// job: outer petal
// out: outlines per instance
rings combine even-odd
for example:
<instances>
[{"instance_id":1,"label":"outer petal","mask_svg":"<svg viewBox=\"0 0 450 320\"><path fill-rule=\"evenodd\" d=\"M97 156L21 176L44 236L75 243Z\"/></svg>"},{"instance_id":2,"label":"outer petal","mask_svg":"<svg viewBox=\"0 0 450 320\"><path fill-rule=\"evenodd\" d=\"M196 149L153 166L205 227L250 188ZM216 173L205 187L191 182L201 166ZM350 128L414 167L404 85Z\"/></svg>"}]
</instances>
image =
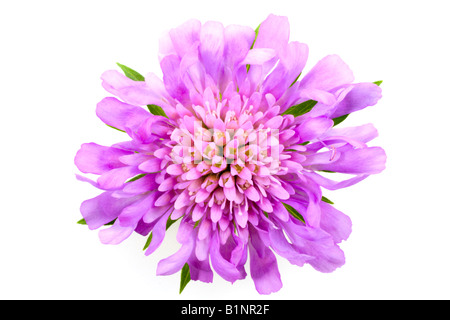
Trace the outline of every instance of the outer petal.
<instances>
[{"instance_id":1,"label":"outer petal","mask_svg":"<svg viewBox=\"0 0 450 320\"><path fill-rule=\"evenodd\" d=\"M372 106L376 104L381 97L382 90L378 85L371 83L360 83L353 85L353 89L349 92L347 94L343 100L339 102L335 108L335 112L330 116L333 118L348 114L365 108L368 106Z\"/></svg>"},{"instance_id":2,"label":"outer petal","mask_svg":"<svg viewBox=\"0 0 450 320\"><path fill-rule=\"evenodd\" d=\"M209 21L204 24L201 29L200 34L200 46L199 50L200 54L200 58L205 68L205 71L217 82L222 68L224 49L224 28L222 24L218 22Z\"/></svg>"},{"instance_id":3,"label":"outer petal","mask_svg":"<svg viewBox=\"0 0 450 320\"><path fill-rule=\"evenodd\" d=\"M94 198L85 201L81 204L80 211L88 226L90 230L96 229L112 221L118 217L122 210L128 206L133 203L138 199L137 197L127 198L116 198L112 197L112 191L107 191Z\"/></svg>"},{"instance_id":4,"label":"outer petal","mask_svg":"<svg viewBox=\"0 0 450 320\"><path fill-rule=\"evenodd\" d=\"M338 160L330 163L314 164L310 166L311 169L318 170L326 170L336 172L354 174L374 174L379 173L385 169L386 153L381 147L370 147L369 148L359 149L352 149L341 152Z\"/></svg>"},{"instance_id":5,"label":"outer petal","mask_svg":"<svg viewBox=\"0 0 450 320\"><path fill-rule=\"evenodd\" d=\"M246 276L237 268L236 264L235 264L224 258L220 250L220 242L217 231L213 237L212 236L210 249L211 263L212 265L217 274L218 274L224 279L233 283L237 280L242 279Z\"/></svg>"},{"instance_id":6,"label":"outer petal","mask_svg":"<svg viewBox=\"0 0 450 320\"><path fill-rule=\"evenodd\" d=\"M142 81L135 81L130 79L118 71L116 70L110 70L103 73L101 77L102 81L102 85L104 89L118 97L127 103L134 105L144 105L148 104L149 97L153 96L153 94L146 85L146 83Z\"/></svg>"},{"instance_id":7,"label":"outer petal","mask_svg":"<svg viewBox=\"0 0 450 320\"><path fill-rule=\"evenodd\" d=\"M184 231L188 228L181 225L180 226L177 236L178 241L182 243L182 247L174 254L165 259L161 260L158 264L157 269L157 275L169 275L181 270L184 265L193 254L195 243L195 233L192 228L190 233ZM185 233L180 240L180 229Z\"/></svg>"},{"instance_id":8,"label":"outer petal","mask_svg":"<svg viewBox=\"0 0 450 320\"><path fill-rule=\"evenodd\" d=\"M335 243L339 243L344 240L347 240L352 230L352 224L350 218L329 204L322 201L320 204L322 214L320 224L321 228L332 236Z\"/></svg>"},{"instance_id":9,"label":"outer petal","mask_svg":"<svg viewBox=\"0 0 450 320\"><path fill-rule=\"evenodd\" d=\"M150 115L149 112L140 107L135 106L124 103L112 97L105 98L97 104L96 114L103 122L118 129L125 131L127 127L134 129L141 123Z\"/></svg>"},{"instance_id":10,"label":"outer petal","mask_svg":"<svg viewBox=\"0 0 450 320\"><path fill-rule=\"evenodd\" d=\"M276 258L270 248L266 247L256 231L253 228L249 243L250 265L250 270L251 276L255 284L256 290L261 294L268 294L279 291L281 289L282 285L281 279L277 264Z\"/></svg>"},{"instance_id":11,"label":"outer petal","mask_svg":"<svg viewBox=\"0 0 450 320\"><path fill-rule=\"evenodd\" d=\"M167 220L171 212L169 210L165 215L161 217L155 225L152 231L152 239L150 244L145 253L147 256L153 253L161 244L165 236Z\"/></svg>"},{"instance_id":12,"label":"outer petal","mask_svg":"<svg viewBox=\"0 0 450 320\"><path fill-rule=\"evenodd\" d=\"M305 175L318 184L323 187L329 190L336 190L347 187L351 186L365 179L370 175L366 174L362 174L342 181L335 181L324 177L314 172L304 172L304 176Z\"/></svg>"},{"instance_id":13,"label":"outer petal","mask_svg":"<svg viewBox=\"0 0 450 320\"><path fill-rule=\"evenodd\" d=\"M291 222L286 223L282 222L283 228L286 233L292 241L293 245L297 248L298 252L314 257L313 260L308 261L309 264L319 271L328 273L333 271L337 268L342 266L345 262L344 253L335 243L329 234L318 228L312 228L303 226L296 224L291 218Z\"/></svg>"},{"instance_id":14,"label":"outer petal","mask_svg":"<svg viewBox=\"0 0 450 320\"><path fill-rule=\"evenodd\" d=\"M297 42L291 42L287 47L286 53L280 57L280 62L270 74L266 78L263 83L263 93L271 93L274 97L278 99L284 94L286 90L295 80L300 74L305 66L308 55L308 49L307 45Z\"/></svg>"},{"instance_id":15,"label":"outer petal","mask_svg":"<svg viewBox=\"0 0 450 320\"><path fill-rule=\"evenodd\" d=\"M129 206L124 209L119 216L118 219L120 221L120 225L124 227L129 226L135 226L142 217L153 205L154 199L151 195L147 195L140 200L135 202Z\"/></svg>"},{"instance_id":16,"label":"outer petal","mask_svg":"<svg viewBox=\"0 0 450 320\"><path fill-rule=\"evenodd\" d=\"M268 48L255 48L253 49L248 51L247 55L241 63L241 65L261 65L271 60L276 55L276 51L272 49Z\"/></svg>"},{"instance_id":17,"label":"outer petal","mask_svg":"<svg viewBox=\"0 0 450 320\"><path fill-rule=\"evenodd\" d=\"M125 166L119 168L113 169L103 174L99 177L97 181L100 187L106 189L116 189L122 187L125 182L129 179L143 172L138 169L139 168L129 166Z\"/></svg>"},{"instance_id":18,"label":"outer petal","mask_svg":"<svg viewBox=\"0 0 450 320\"><path fill-rule=\"evenodd\" d=\"M352 71L349 68L338 55L329 55L318 62L313 68L300 82L300 88L304 89L314 89L328 91L339 86L353 82L354 78Z\"/></svg>"},{"instance_id":19,"label":"outer petal","mask_svg":"<svg viewBox=\"0 0 450 320\"><path fill-rule=\"evenodd\" d=\"M115 245L119 244L130 236L133 232L136 226L134 225L123 227L125 226L121 226L119 221L116 221L113 226L110 227L99 231L99 235L100 241L104 244L108 244Z\"/></svg>"},{"instance_id":20,"label":"outer petal","mask_svg":"<svg viewBox=\"0 0 450 320\"><path fill-rule=\"evenodd\" d=\"M323 140L329 137L338 136L342 136L346 137L366 143L372 140L378 136L378 133L375 127L371 124L365 124L365 125L343 128L334 128L326 132L322 137Z\"/></svg>"},{"instance_id":21,"label":"outer petal","mask_svg":"<svg viewBox=\"0 0 450 320\"><path fill-rule=\"evenodd\" d=\"M191 279L195 281L198 280L203 282L210 283L213 281L213 273L210 266L208 258L207 260L201 261L196 258L194 254L189 258L188 262L190 271L190 275Z\"/></svg>"},{"instance_id":22,"label":"outer petal","mask_svg":"<svg viewBox=\"0 0 450 320\"><path fill-rule=\"evenodd\" d=\"M255 41L254 48L271 48L279 52L284 52L288 44L290 31L289 24L287 17L277 16L270 14L267 19L262 22L259 28L258 36Z\"/></svg>"},{"instance_id":23,"label":"outer petal","mask_svg":"<svg viewBox=\"0 0 450 320\"><path fill-rule=\"evenodd\" d=\"M178 27L174 29L170 30L169 35L172 41L173 47L178 55L182 58L184 56L192 45L193 44L200 39L200 33L201 25L200 21L192 19L186 22Z\"/></svg>"},{"instance_id":24,"label":"outer petal","mask_svg":"<svg viewBox=\"0 0 450 320\"><path fill-rule=\"evenodd\" d=\"M315 258L314 257L298 252L294 245L293 245L287 241L281 229L270 229L269 233L271 244L271 246L277 254L287 259L291 264L296 265L301 267L307 262Z\"/></svg>"},{"instance_id":25,"label":"outer petal","mask_svg":"<svg viewBox=\"0 0 450 320\"><path fill-rule=\"evenodd\" d=\"M123 167L123 163L120 162L119 158L122 156L132 154L132 152L127 151L111 147L107 147L103 146L93 143L87 143L82 145L80 149L77 153L75 157L75 163L79 170L84 173L101 174L113 169Z\"/></svg>"},{"instance_id":26,"label":"outer petal","mask_svg":"<svg viewBox=\"0 0 450 320\"><path fill-rule=\"evenodd\" d=\"M298 142L302 143L319 137L329 130L333 125L333 121L327 117L321 116L322 117L312 118L307 120L300 125L298 131L299 131L300 141Z\"/></svg>"},{"instance_id":27,"label":"outer petal","mask_svg":"<svg viewBox=\"0 0 450 320\"><path fill-rule=\"evenodd\" d=\"M233 70L236 64L245 58L254 40L255 36L255 31L251 28L242 26L234 25L230 25L225 28L224 33L225 44L224 59L225 64Z\"/></svg>"},{"instance_id":28,"label":"outer petal","mask_svg":"<svg viewBox=\"0 0 450 320\"><path fill-rule=\"evenodd\" d=\"M187 102L189 98L189 93L181 78L180 70L180 66L181 60L177 55L173 54L167 56L161 60L160 64L163 74L163 79L165 87L168 93L173 97L177 99L181 102Z\"/></svg>"}]
</instances>

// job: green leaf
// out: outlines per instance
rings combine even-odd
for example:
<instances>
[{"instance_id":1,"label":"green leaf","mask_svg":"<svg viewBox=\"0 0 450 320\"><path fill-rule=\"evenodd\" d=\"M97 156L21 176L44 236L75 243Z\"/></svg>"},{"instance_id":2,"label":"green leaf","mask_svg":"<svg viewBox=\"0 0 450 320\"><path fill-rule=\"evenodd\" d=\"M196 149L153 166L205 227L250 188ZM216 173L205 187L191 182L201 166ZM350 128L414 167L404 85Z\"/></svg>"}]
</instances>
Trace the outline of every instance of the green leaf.
<instances>
[{"instance_id":1,"label":"green leaf","mask_svg":"<svg viewBox=\"0 0 450 320\"><path fill-rule=\"evenodd\" d=\"M333 205L335 203L333 202L324 196L323 195L321 201L322 199L322 201Z\"/></svg>"},{"instance_id":2,"label":"green leaf","mask_svg":"<svg viewBox=\"0 0 450 320\"><path fill-rule=\"evenodd\" d=\"M179 293L181 294L184 289L191 279L190 276L190 272L189 265L186 263L183 267L181 271L180 288L180 289Z\"/></svg>"},{"instance_id":3,"label":"green leaf","mask_svg":"<svg viewBox=\"0 0 450 320\"><path fill-rule=\"evenodd\" d=\"M125 75L126 76L132 80L137 81L145 81L145 78L141 74L134 70L126 66L119 63L116 64L121 68Z\"/></svg>"},{"instance_id":4,"label":"green leaf","mask_svg":"<svg viewBox=\"0 0 450 320\"><path fill-rule=\"evenodd\" d=\"M107 124L106 123L107 126L114 129L122 132L126 132L126 131L119 129L115 127L111 126Z\"/></svg>"},{"instance_id":5,"label":"green leaf","mask_svg":"<svg viewBox=\"0 0 450 320\"><path fill-rule=\"evenodd\" d=\"M317 101L312 100L308 100L296 105L291 107L283 113L283 115L290 114L294 116L295 117L302 115L311 111L313 107L317 104Z\"/></svg>"},{"instance_id":6,"label":"green leaf","mask_svg":"<svg viewBox=\"0 0 450 320\"><path fill-rule=\"evenodd\" d=\"M382 84L383 80L379 80L379 81L372 82L375 84L379 86Z\"/></svg>"},{"instance_id":7,"label":"green leaf","mask_svg":"<svg viewBox=\"0 0 450 320\"><path fill-rule=\"evenodd\" d=\"M168 118L168 117L162 108L159 106L153 104L151 105L147 105L148 108L151 114L152 113L154 115L164 116L164 117Z\"/></svg>"},{"instance_id":8,"label":"green leaf","mask_svg":"<svg viewBox=\"0 0 450 320\"><path fill-rule=\"evenodd\" d=\"M250 50L253 49L254 45L256 41L257 35L258 37L260 25L258 25L258 26L255 30L255 37L253 42L250 48ZM249 71L250 67L250 66L248 63L246 66L247 72Z\"/></svg>"},{"instance_id":9,"label":"green leaf","mask_svg":"<svg viewBox=\"0 0 450 320\"><path fill-rule=\"evenodd\" d=\"M295 81L296 83L302 74L302 72L300 72L300 73L292 83L290 86L290 87L295 84Z\"/></svg>"},{"instance_id":10,"label":"green leaf","mask_svg":"<svg viewBox=\"0 0 450 320\"><path fill-rule=\"evenodd\" d=\"M115 219L110 222L103 225L105 226L113 225L115 223L116 219Z\"/></svg>"},{"instance_id":11,"label":"green leaf","mask_svg":"<svg viewBox=\"0 0 450 320\"><path fill-rule=\"evenodd\" d=\"M303 217L298 211L288 204L284 203L283 204L289 213L296 218L302 222L305 223L305 221Z\"/></svg>"},{"instance_id":12,"label":"green leaf","mask_svg":"<svg viewBox=\"0 0 450 320\"><path fill-rule=\"evenodd\" d=\"M87 225L86 221L84 220L86 219L82 219L78 221L77 224L83 225ZM117 220L115 219L113 220L108 223L104 224L104 226L108 226L114 224L114 222Z\"/></svg>"},{"instance_id":13,"label":"green leaf","mask_svg":"<svg viewBox=\"0 0 450 320\"><path fill-rule=\"evenodd\" d=\"M255 43L258 35L259 34L259 30L261 25L260 23L257 28L255 30L255 38L252 44L250 49L253 49Z\"/></svg>"},{"instance_id":14,"label":"green leaf","mask_svg":"<svg viewBox=\"0 0 450 320\"><path fill-rule=\"evenodd\" d=\"M148 237L143 249L144 252L149 246L151 242L152 238L152 233L150 233L149 237Z\"/></svg>"},{"instance_id":15,"label":"green leaf","mask_svg":"<svg viewBox=\"0 0 450 320\"><path fill-rule=\"evenodd\" d=\"M175 220L171 220L173 219L168 218L166 225L166 230L168 230L172 224L173 224L181 218L181 217Z\"/></svg>"},{"instance_id":16,"label":"green leaf","mask_svg":"<svg viewBox=\"0 0 450 320\"><path fill-rule=\"evenodd\" d=\"M345 120L349 115L350 114L345 114L347 115L343 115L339 117L337 117L332 119L334 123L333 127L334 126L335 126L339 124Z\"/></svg>"},{"instance_id":17,"label":"green leaf","mask_svg":"<svg viewBox=\"0 0 450 320\"><path fill-rule=\"evenodd\" d=\"M135 176L124 182L127 183L132 182L137 180L147 175L148 174L139 174Z\"/></svg>"}]
</instances>

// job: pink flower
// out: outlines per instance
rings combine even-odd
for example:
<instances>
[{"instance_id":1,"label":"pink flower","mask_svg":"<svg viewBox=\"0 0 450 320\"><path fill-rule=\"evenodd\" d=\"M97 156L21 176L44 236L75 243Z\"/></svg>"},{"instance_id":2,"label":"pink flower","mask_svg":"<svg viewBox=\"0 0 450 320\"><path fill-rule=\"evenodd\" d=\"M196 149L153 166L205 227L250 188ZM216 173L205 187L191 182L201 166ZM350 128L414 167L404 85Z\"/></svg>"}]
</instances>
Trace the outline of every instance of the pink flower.
<instances>
[{"instance_id":1,"label":"pink flower","mask_svg":"<svg viewBox=\"0 0 450 320\"><path fill-rule=\"evenodd\" d=\"M142 78L138 73L123 75L117 71L107 71L102 75L103 87L117 97L106 97L97 106L97 116L108 125L127 132L129 139L109 147L88 143L82 145L74 160L80 172L99 175L97 182L78 176L104 191L101 195L81 203L81 213L90 229L97 229L113 221L111 226L99 230L100 240L106 244L118 244L135 232L152 237L145 254L149 255L157 249L163 241L168 223L181 219L176 239L182 246L172 255L158 263L157 275L171 275L188 265L191 279L212 283L214 272L232 283L247 276L245 266L248 259L251 276L259 293L266 294L280 290L282 284L275 254L300 267L307 263L321 272L330 272L344 264L344 254L338 245L351 234L351 220L322 197L322 188L333 190L350 186L384 169L386 156L382 148L366 146L378 134L371 124L350 128L334 127L349 114L377 103L381 96L381 89L374 83L355 83L351 70L337 55L324 57L298 82L308 57L308 46L298 42L289 42L289 24L287 18L271 15L260 25L256 36L251 28L234 25L224 27L218 22L189 21L169 32L160 41L160 64L164 75L162 81L151 73ZM339 172L351 175L347 180L334 181L322 176L323 171ZM154 114L145 111L146 104Z\"/></svg>"}]
</instances>

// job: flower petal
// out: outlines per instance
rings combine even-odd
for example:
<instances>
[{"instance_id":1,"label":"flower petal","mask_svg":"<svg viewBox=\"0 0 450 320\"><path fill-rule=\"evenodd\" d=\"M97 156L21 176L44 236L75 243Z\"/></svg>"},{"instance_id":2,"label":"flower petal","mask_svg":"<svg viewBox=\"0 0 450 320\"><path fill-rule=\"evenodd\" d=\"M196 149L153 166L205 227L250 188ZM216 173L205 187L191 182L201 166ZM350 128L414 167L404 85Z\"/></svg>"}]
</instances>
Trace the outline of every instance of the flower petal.
<instances>
[{"instance_id":1,"label":"flower petal","mask_svg":"<svg viewBox=\"0 0 450 320\"><path fill-rule=\"evenodd\" d=\"M75 157L75 163L79 170L84 173L101 174L113 169L122 167L125 165L118 159L122 156L129 155L133 153L127 151L111 147L107 147L103 146L93 143L86 143L81 146Z\"/></svg>"},{"instance_id":2,"label":"flower petal","mask_svg":"<svg viewBox=\"0 0 450 320\"><path fill-rule=\"evenodd\" d=\"M122 210L137 200L137 197L129 198L116 198L112 197L112 191L107 191L94 198L85 201L81 204L80 211L88 226L90 230L96 229L112 221L118 217Z\"/></svg>"},{"instance_id":3,"label":"flower petal","mask_svg":"<svg viewBox=\"0 0 450 320\"><path fill-rule=\"evenodd\" d=\"M145 252L145 255L149 255L153 253L161 244L164 239L166 231L166 226L168 218L171 212L169 210L165 215L161 217L155 225L152 231L152 238L149 246Z\"/></svg>"},{"instance_id":4,"label":"flower petal","mask_svg":"<svg viewBox=\"0 0 450 320\"><path fill-rule=\"evenodd\" d=\"M119 221L117 221L110 227L99 231L99 236L101 243L106 244L115 245L119 244L129 237L133 232L135 228L135 225L127 226L125 227L121 225Z\"/></svg>"},{"instance_id":5,"label":"flower petal","mask_svg":"<svg viewBox=\"0 0 450 320\"><path fill-rule=\"evenodd\" d=\"M156 270L157 275L169 275L177 272L182 269L182 268L187 261L192 256L195 244L195 233L192 228L191 231L184 235L182 245L180 249L176 253L158 262L157 271ZM181 230L185 231L187 229L180 225L179 232ZM179 239L178 234L176 239Z\"/></svg>"},{"instance_id":6,"label":"flower petal","mask_svg":"<svg viewBox=\"0 0 450 320\"><path fill-rule=\"evenodd\" d=\"M352 71L349 68L338 55L329 55L318 62L311 71L309 71L301 81L300 86L303 90L308 89L314 89L328 91L339 86L353 82L354 78Z\"/></svg>"},{"instance_id":7,"label":"flower petal","mask_svg":"<svg viewBox=\"0 0 450 320\"><path fill-rule=\"evenodd\" d=\"M115 98L111 97L105 98L97 104L96 113L99 118L106 124L121 130L126 131L127 127L132 129L132 130L136 128L150 115L149 112L140 107L124 103Z\"/></svg>"},{"instance_id":8,"label":"flower petal","mask_svg":"<svg viewBox=\"0 0 450 320\"><path fill-rule=\"evenodd\" d=\"M205 68L205 71L217 82L222 65L223 61L224 47L224 28L222 24L218 22L209 21L204 24L201 29L200 34L200 47L199 49L201 60Z\"/></svg>"},{"instance_id":9,"label":"flower petal","mask_svg":"<svg viewBox=\"0 0 450 320\"><path fill-rule=\"evenodd\" d=\"M225 46L224 53L224 61L226 65L233 69L237 63L244 59L248 52L254 40L255 36L255 31L249 27L240 26L236 25L230 25L225 28L224 33Z\"/></svg>"},{"instance_id":10,"label":"flower petal","mask_svg":"<svg viewBox=\"0 0 450 320\"><path fill-rule=\"evenodd\" d=\"M203 282L210 283L213 281L213 273L210 266L208 258L203 261L198 260L195 256L196 255L193 255L189 258L188 263L190 271L190 276L191 280L197 281L198 280Z\"/></svg>"},{"instance_id":11,"label":"flower petal","mask_svg":"<svg viewBox=\"0 0 450 320\"><path fill-rule=\"evenodd\" d=\"M261 294L268 294L279 291L281 289L282 285L280 274L278 269L276 257L270 249L264 245L257 232L252 228L254 230L251 234L249 245L250 267L250 272L257 291Z\"/></svg>"},{"instance_id":12,"label":"flower petal","mask_svg":"<svg viewBox=\"0 0 450 320\"><path fill-rule=\"evenodd\" d=\"M382 90L378 85L371 83L359 83L354 85L353 84L353 89L347 93L344 99L338 103L338 104L335 108L335 110L331 117L334 118L354 112L376 104L381 97Z\"/></svg>"},{"instance_id":13,"label":"flower petal","mask_svg":"<svg viewBox=\"0 0 450 320\"><path fill-rule=\"evenodd\" d=\"M122 187L125 182L129 179L143 172L138 169L138 168L130 166L126 166L124 167L116 168L104 173L99 177L97 181L100 187L107 189L116 189Z\"/></svg>"},{"instance_id":14,"label":"flower petal","mask_svg":"<svg viewBox=\"0 0 450 320\"><path fill-rule=\"evenodd\" d=\"M322 212L320 224L321 228L332 236L335 243L339 243L344 240L347 240L352 230L352 223L349 217L343 213L336 209L331 205L322 201L320 204L321 212Z\"/></svg>"},{"instance_id":15,"label":"flower petal","mask_svg":"<svg viewBox=\"0 0 450 320\"><path fill-rule=\"evenodd\" d=\"M310 141L321 136L330 129L333 125L333 121L327 117L322 116L320 117L312 118L308 119L302 123L298 129L300 137L300 143L307 142L305 141Z\"/></svg>"},{"instance_id":16,"label":"flower petal","mask_svg":"<svg viewBox=\"0 0 450 320\"><path fill-rule=\"evenodd\" d=\"M258 35L256 39L254 44L254 48L271 48L279 52L284 52L288 44L290 31L289 27L289 23L287 17L272 15L274 14L270 14L261 24L259 28Z\"/></svg>"},{"instance_id":17,"label":"flower petal","mask_svg":"<svg viewBox=\"0 0 450 320\"><path fill-rule=\"evenodd\" d=\"M173 47L178 55L178 56L183 57L187 52L192 45L193 44L200 39L200 35L201 25L200 21L193 19L191 19L178 27L169 31L169 35L172 41Z\"/></svg>"},{"instance_id":18,"label":"flower petal","mask_svg":"<svg viewBox=\"0 0 450 320\"><path fill-rule=\"evenodd\" d=\"M218 274L224 279L230 282L234 283L236 280L243 279L245 276L237 267L236 265L232 263L228 260L224 258L220 251L220 243L217 231L211 240L210 250L211 262L212 266L216 272Z\"/></svg>"},{"instance_id":19,"label":"flower petal","mask_svg":"<svg viewBox=\"0 0 450 320\"><path fill-rule=\"evenodd\" d=\"M340 153L340 157L336 161L328 163L314 164L310 166L311 169L316 170L324 170L343 173L354 174L374 174L379 173L385 169L386 155L384 150L379 147L368 147L370 148L356 149L351 149Z\"/></svg>"},{"instance_id":20,"label":"flower petal","mask_svg":"<svg viewBox=\"0 0 450 320\"><path fill-rule=\"evenodd\" d=\"M270 240L272 244L271 246L276 253L281 256L287 259L291 264L296 265L301 267L307 262L315 258L306 254L299 253L296 249L295 246L288 242L284 235L282 229L273 229L273 228L269 230L269 234Z\"/></svg>"}]
</instances>

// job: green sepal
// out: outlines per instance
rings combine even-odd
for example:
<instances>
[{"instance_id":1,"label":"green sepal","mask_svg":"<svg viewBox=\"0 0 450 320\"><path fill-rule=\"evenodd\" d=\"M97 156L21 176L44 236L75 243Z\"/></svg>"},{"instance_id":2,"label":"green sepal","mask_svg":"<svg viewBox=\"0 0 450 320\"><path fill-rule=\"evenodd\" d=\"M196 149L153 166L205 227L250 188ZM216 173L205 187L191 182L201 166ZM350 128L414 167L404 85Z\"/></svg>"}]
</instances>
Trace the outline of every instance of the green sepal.
<instances>
[{"instance_id":1,"label":"green sepal","mask_svg":"<svg viewBox=\"0 0 450 320\"><path fill-rule=\"evenodd\" d=\"M296 105L295 105L291 107L282 114L283 115L291 114L295 117L300 116L307 113L311 111L313 107L317 104L317 101L313 100L308 100Z\"/></svg>"},{"instance_id":2,"label":"green sepal","mask_svg":"<svg viewBox=\"0 0 450 320\"><path fill-rule=\"evenodd\" d=\"M166 224L166 230L168 230L172 224L173 224L180 219L181 218L179 218L175 220L173 220L169 217Z\"/></svg>"},{"instance_id":3,"label":"green sepal","mask_svg":"<svg viewBox=\"0 0 450 320\"><path fill-rule=\"evenodd\" d=\"M343 115L339 117L337 117L332 119L334 123L333 126L335 126L339 124L345 120L349 115L350 114L345 114L347 115Z\"/></svg>"},{"instance_id":4,"label":"green sepal","mask_svg":"<svg viewBox=\"0 0 450 320\"><path fill-rule=\"evenodd\" d=\"M304 223L305 223L305 221L302 215L294 208L288 204L284 203L283 204L284 206L290 214L300 221Z\"/></svg>"},{"instance_id":5,"label":"green sepal","mask_svg":"<svg viewBox=\"0 0 450 320\"><path fill-rule=\"evenodd\" d=\"M298 80L302 74L302 72L300 72L300 73L296 78L291 84L290 87L292 87Z\"/></svg>"},{"instance_id":6,"label":"green sepal","mask_svg":"<svg viewBox=\"0 0 450 320\"><path fill-rule=\"evenodd\" d=\"M87 224L84 218L80 220L76 223L82 225L87 225ZM103 225L106 226L113 225L116 220L115 218L114 220L113 220L108 223L107 223Z\"/></svg>"},{"instance_id":7,"label":"green sepal","mask_svg":"<svg viewBox=\"0 0 450 320\"><path fill-rule=\"evenodd\" d=\"M379 80L379 81L372 82L375 84L379 86L382 84L383 80Z\"/></svg>"},{"instance_id":8,"label":"green sepal","mask_svg":"<svg viewBox=\"0 0 450 320\"><path fill-rule=\"evenodd\" d=\"M180 292L180 295L186 286L190 281L191 280L190 273L189 265L186 263L183 267L181 271L180 288L179 294Z\"/></svg>"},{"instance_id":9,"label":"green sepal","mask_svg":"<svg viewBox=\"0 0 450 320\"><path fill-rule=\"evenodd\" d=\"M126 66L119 63L116 64L121 68L125 75L126 76L132 80L137 81L145 81L145 77L136 71Z\"/></svg>"},{"instance_id":10,"label":"green sepal","mask_svg":"<svg viewBox=\"0 0 450 320\"><path fill-rule=\"evenodd\" d=\"M333 202L324 196L322 196L321 201L325 202L329 204L332 204L333 206L334 202Z\"/></svg>"},{"instance_id":11,"label":"green sepal","mask_svg":"<svg viewBox=\"0 0 450 320\"><path fill-rule=\"evenodd\" d=\"M255 29L255 37L253 42L250 48L250 50L253 49L254 45L256 41L256 39L259 33L259 29L261 24ZM250 66L248 63L246 66L247 73L249 71L250 67Z\"/></svg>"},{"instance_id":12,"label":"green sepal","mask_svg":"<svg viewBox=\"0 0 450 320\"><path fill-rule=\"evenodd\" d=\"M126 131L119 129L115 127L111 126L107 124L106 125L111 128L112 128L121 132L124 132L125 134Z\"/></svg>"},{"instance_id":13,"label":"green sepal","mask_svg":"<svg viewBox=\"0 0 450 320\"><path fill-rule=\"evenodd\" d=\"M147 175L146 173L142 174L139 174L131 178L124 182L127 183L132 182L137 180Z\"/></svg>"},{"instance_id":14,"label":"green sepal","mask_svg":"<svg viewBox=\"0 0 450 320\"><path fill-rule=\"evenodd\" d=\"M170 217L169 217L166 223L166 232L170 227L170 226L180 219L174 220L170 219ZM152 233L150 233L150 235L148 237L143 249L145 251L149 246L152 240Z\"/></svg>"},{"instance_id":15,"label":"green sepal","mask_svg":"<svg viewBox=\"0 0 450 320\"><path fill-rule=\"evenodd\" d=\"M259 30L261 25L260 23L255 30L255 38L250 48L251 49L253 49L255 43L258 35L259 34Z\"/></svg>"},{"instance_id":16,"label":"green sepal","mask_svg":"<svg viewBox=\"0 0 450 320\"><path fill-rule=\"evenodd\" d=\"M164 111L161 107L153 104L149 105L147 105L149 112L153 114L154 115L164 116L164 117L168 118L168 117Z\"/></svg>"},{"instance_id":17,"label":"green sepal","mask_svg":"<svg viewBox=\"0 0 450 320\"><path fill-rule=\"evenodd\" d=\"M143 250L144 251L148 248L151 242L152 238L152 233L149 234L151 235L149 235L145 244Z\"/></svg>"}]
</instances>

